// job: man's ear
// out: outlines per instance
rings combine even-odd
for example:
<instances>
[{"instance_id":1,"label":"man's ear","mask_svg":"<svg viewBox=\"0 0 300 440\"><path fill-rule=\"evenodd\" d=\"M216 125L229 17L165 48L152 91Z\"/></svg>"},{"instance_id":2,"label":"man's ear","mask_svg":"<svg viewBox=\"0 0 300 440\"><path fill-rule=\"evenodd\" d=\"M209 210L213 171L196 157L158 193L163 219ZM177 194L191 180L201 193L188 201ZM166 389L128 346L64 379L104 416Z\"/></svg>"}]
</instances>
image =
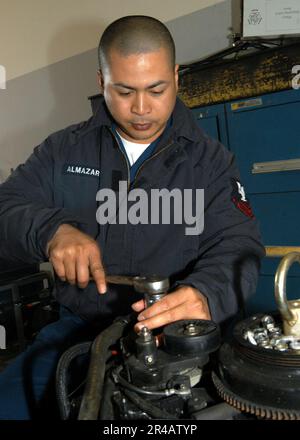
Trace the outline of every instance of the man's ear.
<instances>
[{"instance_id":1,"label":"man's ear","mask_svg":"<svg viewBox=\"0 0 300 440\"><path fill-rule=\"evenodd\" d=\"M97 81L99 86L99 90L102 95L104 92L104 80L103 75L101 70L99 69L97 72Z\"/></svg>"},{"instance_id":2,"label":"man's ear","mask_svg":"<svg viewBox=\"0 0 300 440\"><path fill-rule=\"evenodd\" d=\"M175 69L174 71L175 77L176 91L178 91L178 87L179 75L179 64L177 64L175 65Z\"/></svg>"}]
</instances>

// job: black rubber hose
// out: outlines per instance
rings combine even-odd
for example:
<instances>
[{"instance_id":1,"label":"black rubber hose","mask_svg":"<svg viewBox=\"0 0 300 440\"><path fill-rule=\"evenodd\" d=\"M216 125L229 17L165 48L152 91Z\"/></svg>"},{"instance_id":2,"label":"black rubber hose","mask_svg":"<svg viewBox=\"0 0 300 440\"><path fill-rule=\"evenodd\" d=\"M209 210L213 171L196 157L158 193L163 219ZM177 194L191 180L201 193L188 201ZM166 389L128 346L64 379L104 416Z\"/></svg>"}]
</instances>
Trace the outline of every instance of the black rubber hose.
<instances>
[{"instance_id":1,"label":"black rubber hose","mask_svg":"<svg viewBox=\"0 0 300 440\"><path fill-rule=\"evenodd\" d=\"M91 355L86 384L79 412L78 420L97 420L102 399L104 378L105 376L106 362L110 354L108 350L110 346L118 340L122 336L124 329L128 323L128 319L122 318L112 324L98 335L92 344Z\"/></svg>"},{"instance_id":2,"label":"black rubber hose","mask_svg":"<svg viewBox=\"0 0 300 440\"><path fill-rule=\"evenodd\" d=\"M75 345L64 352L59 361L56 372L56 392L61 419L66 420L70 417L70 402L68 396L67 376L69 367L72 361L78 356L88 353L92 344L91 342L86 342Z\"/></svg>"},{"instance_id":3,"label":"black rubber hose","mask_svg":"<svg viewBox=\"0 0 300 440\"><path fill-rule=\"evenodd\" d=\"M110 377L107 377L104 384L102 401L100 406L99 417L100 420L114 420L114 410L112 398L113 394L116 389L116 385Z\"/></svg>"}]
</instances>

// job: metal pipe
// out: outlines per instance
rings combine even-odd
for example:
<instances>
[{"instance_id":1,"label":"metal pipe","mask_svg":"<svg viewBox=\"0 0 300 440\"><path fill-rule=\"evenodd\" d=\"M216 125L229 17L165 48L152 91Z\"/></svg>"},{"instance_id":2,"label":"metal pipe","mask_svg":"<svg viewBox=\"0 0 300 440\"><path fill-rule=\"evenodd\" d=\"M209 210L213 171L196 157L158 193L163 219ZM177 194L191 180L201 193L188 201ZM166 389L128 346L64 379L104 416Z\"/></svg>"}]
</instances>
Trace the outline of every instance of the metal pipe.
<instances>
[{"instance_id":1,"label":"metal pipe","mask_svg":"<svg viewBox=\"0 0 300 440\"><path fill-rule=\"evenodd\" d=\"M283 257L288 254L294 252L299 252L300 254L300 246L267 246L265 247L266 251L266 256L269 257Z\"/></svg>"}]
</instances>

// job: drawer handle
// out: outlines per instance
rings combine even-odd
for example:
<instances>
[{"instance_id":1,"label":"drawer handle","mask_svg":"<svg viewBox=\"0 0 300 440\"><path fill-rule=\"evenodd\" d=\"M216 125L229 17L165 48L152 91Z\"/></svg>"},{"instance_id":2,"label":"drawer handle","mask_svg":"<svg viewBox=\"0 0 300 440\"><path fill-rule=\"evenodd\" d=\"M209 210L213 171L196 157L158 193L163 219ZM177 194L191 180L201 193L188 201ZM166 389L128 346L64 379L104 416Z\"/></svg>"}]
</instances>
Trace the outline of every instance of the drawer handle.
<instances>
[{"instance_id":1,"label":"drawer handle","mask_svg":"<svg viewBox=\"0 0 300 440\"><path fill-rule=\"evenodd\" d=\"M252 173L252 174L269 173L300 170L300 159L291 159L289 160L274 161L255 163L253 164Z\"/></svg>"}]
</instances>

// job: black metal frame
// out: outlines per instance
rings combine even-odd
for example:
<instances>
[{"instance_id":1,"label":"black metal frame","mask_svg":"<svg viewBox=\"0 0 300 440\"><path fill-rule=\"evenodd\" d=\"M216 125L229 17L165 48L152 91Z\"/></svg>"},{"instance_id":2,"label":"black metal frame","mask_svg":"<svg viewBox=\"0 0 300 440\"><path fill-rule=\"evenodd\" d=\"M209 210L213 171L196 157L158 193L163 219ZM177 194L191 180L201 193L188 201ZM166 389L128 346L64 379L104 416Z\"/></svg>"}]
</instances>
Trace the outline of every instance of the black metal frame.
<instances>
[{"instance_id":1,"label":"black metal frame","mask_svg":"<svg viewBox=\"0 0 300 440\"><path fill-rule=\"evenodd\" d=\"M20 292L20 288L32 283L48 281L48 290L51 291L54 284L52 275L50 271L40 271L40 272L11 281L6 284L0 286L0 293L9 290L12 292L12 301L14 312L14 316L16 325L17 335L19 346L19 350L22 351L26 348L26 340L24 330L24 323L22 313L22 309L23 305L22 298Z\"/></svg>"}]
</instances>

